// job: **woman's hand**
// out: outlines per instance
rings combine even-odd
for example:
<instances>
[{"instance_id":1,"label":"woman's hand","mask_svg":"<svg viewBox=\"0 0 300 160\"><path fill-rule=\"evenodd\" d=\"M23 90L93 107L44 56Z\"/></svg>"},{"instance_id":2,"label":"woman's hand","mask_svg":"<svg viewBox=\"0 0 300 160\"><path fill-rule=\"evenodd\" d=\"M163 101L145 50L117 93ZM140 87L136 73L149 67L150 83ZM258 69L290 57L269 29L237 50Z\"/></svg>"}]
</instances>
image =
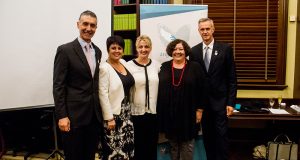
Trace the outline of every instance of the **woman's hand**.
<instances>
[{"instance_id":1,"label":"woman's hand","mask_svg":"<svg viewBox=\"0 0 300 160\"><path fill-rule=\"evenodd\" d=\"M110 119L112 120L107 120L107 128L110 130L114 130L116 125L116 123L114 119Z\"/></svg>"}]
</instances>

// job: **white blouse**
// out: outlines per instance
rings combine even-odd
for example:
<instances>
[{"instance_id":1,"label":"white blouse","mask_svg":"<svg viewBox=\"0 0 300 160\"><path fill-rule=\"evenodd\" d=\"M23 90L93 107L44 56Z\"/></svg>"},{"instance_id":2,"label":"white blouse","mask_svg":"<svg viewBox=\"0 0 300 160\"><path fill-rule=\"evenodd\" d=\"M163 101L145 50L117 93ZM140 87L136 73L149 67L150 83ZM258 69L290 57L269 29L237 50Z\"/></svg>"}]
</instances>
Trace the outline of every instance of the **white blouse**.
<instances>
[{"instance_id":1,"label":"white blouse","mask_svg":"<svg viewBox=\"0 0 300 160\"><path fill-rule=\"evenodd\" d=\"M126 67L135 79L135 83L134 87L132 91L132 103L133 101L132 110L132 115L143 115L146 113L156 114L157 97L158 93L158 86L159 82L158 73L159 73L161 64L159 62L152 60L146 65L142 65L137 63L135 60L132 60L126 63ZM147 81L148 78L148 83Z\"/></svg>"}]
</instances>

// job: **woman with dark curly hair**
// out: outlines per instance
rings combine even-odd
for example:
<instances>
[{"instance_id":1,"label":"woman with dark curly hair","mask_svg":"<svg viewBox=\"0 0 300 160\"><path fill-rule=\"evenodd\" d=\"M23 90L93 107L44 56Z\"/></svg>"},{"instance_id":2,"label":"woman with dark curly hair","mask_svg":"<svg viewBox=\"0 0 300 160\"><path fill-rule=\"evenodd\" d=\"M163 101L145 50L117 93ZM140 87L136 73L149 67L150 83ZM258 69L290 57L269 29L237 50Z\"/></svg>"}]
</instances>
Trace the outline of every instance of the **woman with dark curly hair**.
<instances>
[{"instance_id":1,"label":"woman with dark curly hair","mask_svg":"<svg viewBox=\"0 0 300 160\"><path fill-rule=\"evenodd\" d=\"M172 60L163 63L159 75L159 86L157 110L159 126L159 131L164 134L169 141L171 146L171 154L172 160L189 160L193 159L194 138L197 136L197 126L201 121L203 109L201 90L202 90L201 82L203 74L200 69L200 64L187 60L186 57L190 55L191 50L188 44L184 40L176 39L168 44L166 51L168 55L172 57Z\"/></svg>"}]
</instances>

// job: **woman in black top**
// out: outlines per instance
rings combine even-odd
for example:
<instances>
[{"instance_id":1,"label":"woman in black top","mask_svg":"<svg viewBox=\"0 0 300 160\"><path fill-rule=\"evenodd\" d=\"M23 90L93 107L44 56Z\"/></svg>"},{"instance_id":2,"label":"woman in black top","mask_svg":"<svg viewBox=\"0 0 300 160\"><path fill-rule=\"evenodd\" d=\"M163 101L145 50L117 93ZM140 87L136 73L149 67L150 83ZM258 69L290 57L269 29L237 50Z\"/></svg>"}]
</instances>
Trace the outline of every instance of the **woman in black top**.
<instances>
[{"instance_id":1,"label":"woman in black top","mask_svg":"<svg viewBox=\"0 0 300 160\"><path fill-rule=\"evenodd\" d=\"M99 97L102 110L104 121L104 133L102 141L103 151L103 160L129 160L133 159L134 155L134 130L131 115L130 91L135 82L133 77L123 64L125 63L121 58L123 54L124 48L124 40L119 36L112 36L107 39L108 60L100 64L99 83Z\"/></svg>"},{"instance_id":2,"label":"woman in black top","mask_svg":"<svg viewBox=\"0 0 300 160\"><path fill-rule=\"evenodd\" d=\"M168 44L166 51L168 55L172 57L172 60L163 63L159 75L159 83L158 106L157 111L159 122L159 131L165 134L171 145L171 156L173 160L177 160L182 159L191 160L193 155L193 149L194 139L197 134L197 125L201 120L203 108L202 109L201 81L203 73L201 73L200 66L198 63L192 62L186 59L190 52L190 47L184 40L177 39Z\"/></svg>"}]
</instances>

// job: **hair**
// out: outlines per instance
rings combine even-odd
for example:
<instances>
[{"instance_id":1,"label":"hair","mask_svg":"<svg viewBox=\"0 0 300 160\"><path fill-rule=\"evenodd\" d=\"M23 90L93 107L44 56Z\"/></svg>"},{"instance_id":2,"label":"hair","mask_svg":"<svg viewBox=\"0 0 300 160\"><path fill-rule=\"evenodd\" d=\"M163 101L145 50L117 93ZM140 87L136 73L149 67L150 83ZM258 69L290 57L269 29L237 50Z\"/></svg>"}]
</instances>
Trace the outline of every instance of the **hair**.
<instances>
[{"instance_id":1,"label":"hair","mask_svg":"<svg viewBox=\"0 0 300 160\"><path fill-rule=\"evenodd\" d=\"M213 29L215 29L213 20L209 18L201 18L200 20L199 18L198 24L202 23L203 22L210 22Z\"/></svg>"},{"instance_id":2,"label":"hair","mask_svg":"<svg viewBox=\"0 0 300 160\"><path fill-rule=\"evenodd\" d=\"M109 48L112 44L116 44L122 47L122 49L124 49L125 43L123 38L117 35L113 35L113 36L108 37L106 41L107 52L109 49Z\"/></svg>"},{"instance_id":3,"label":"hair","mask_svg":"<svg viewBox=\"0 0 300 160\"><path fill-rule=\"evenodd\" d=\"M152 42L149 36L145 35L139 35L141 36L137 37L135 45L136 47L137 48L140 42L141 41L145 41L150 48L152 48Z\"/></svg>"},{"instance_id":4,"label":"hair","mask_svg":"<svg viewBox=\"0 0 300 160\"><path fill-rule=\"evenodd\" d=\"M191 48L190 47L187 43L186 41L180 39L176 39L172 41L167 45L166 51L169 56L172 57L172 54L176 46L176 45L181 43L183 46L185 52L185 56L187 57L189 56L191 52Z\"/></svg>"},{"instance_id":5,"label":"hair","mask_svg":"<svg viewBox=\"0 0 300 160\"><path fill-rule=\"evenodd\" d=\"M84 16L90 16L97 19L97 17L95 13L89 10L85 10L87 11L82 12L79 17L79 21L81 17Z\"/></svg>"}]
</instances>

